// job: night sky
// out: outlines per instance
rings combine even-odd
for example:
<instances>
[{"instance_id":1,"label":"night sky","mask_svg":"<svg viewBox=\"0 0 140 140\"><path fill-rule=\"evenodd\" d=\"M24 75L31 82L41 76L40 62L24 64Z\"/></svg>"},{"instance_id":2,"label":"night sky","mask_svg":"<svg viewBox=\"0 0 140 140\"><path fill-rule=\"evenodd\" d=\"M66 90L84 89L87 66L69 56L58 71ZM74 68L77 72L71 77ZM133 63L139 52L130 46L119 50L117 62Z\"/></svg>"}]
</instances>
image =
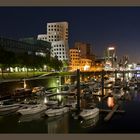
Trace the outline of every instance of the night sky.
<instances>
[{"instance_id":1,"label":"night sky","mask_svg":"<svg viewBox=\"0 0 140 140\"><path fill-rule=\"evenodd\" d=\"M46 33L46 24L50 22L56 22L67 21L69 24L69 46L72 47L75 41L81 41L91 43L93 47L93 52L98 56L102 56L104 50L109 44L113 44L117 46L117 54L119 58L123 55L128 55L131 61L140 62L140 7L0 7L0 36L15 39L34 36L35 38L39 34Z\"/></svg>"}]
</instances>

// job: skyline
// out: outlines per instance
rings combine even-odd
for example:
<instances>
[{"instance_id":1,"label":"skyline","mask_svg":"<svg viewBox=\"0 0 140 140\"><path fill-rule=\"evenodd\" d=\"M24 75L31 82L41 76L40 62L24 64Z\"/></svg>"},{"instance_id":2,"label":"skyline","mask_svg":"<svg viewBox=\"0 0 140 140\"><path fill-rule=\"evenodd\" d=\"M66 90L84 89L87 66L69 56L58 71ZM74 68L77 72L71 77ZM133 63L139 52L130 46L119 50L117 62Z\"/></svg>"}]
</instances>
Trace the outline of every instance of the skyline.
<instances>
[{"instance_id":1,"label":"skyline","mask_svg":"<svg viewBox=\"0 0 140 140\"><path fill-rule=\"evenodd\" d=\"M139 49L140 43L139 37L140 35L140 7L0 7L0 21L1 19L0 28L0 36L9 38L16 39L27 37L33 37L31 36L37 37L38 34L42 34L46 33L47 28L47 23L53 22L57 22L66 21L69 23L69 48L73 47L75 41L79 41L89 43L93 46L93 53L99 56L103 56L103 52L110 44L114 44L117 46L116 51L119 58L123 55L128 55L132 61L139 62L140 58L139 54L140 48Z\"/></svg>"}]
</instances>

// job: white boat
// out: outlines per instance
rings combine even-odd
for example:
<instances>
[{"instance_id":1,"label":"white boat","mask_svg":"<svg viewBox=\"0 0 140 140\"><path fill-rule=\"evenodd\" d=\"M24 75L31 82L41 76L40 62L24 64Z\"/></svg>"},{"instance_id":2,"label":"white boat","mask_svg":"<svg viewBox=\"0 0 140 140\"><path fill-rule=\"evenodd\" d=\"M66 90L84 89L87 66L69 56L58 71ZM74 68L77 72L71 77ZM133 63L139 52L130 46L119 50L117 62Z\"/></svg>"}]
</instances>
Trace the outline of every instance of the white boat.
<instances>
[{"instance_id":1,"label":"white boat","mask_svg":"<svg viewBox=\"0 0 140 140\"><path fill-rule=\"evenodd\" d=\"M20 108L20 104L12 104L10 105L0 105L0 115L7 115L15 112Z\"/></svg>"},{"instance_id":2,"label":"white boat","mask_svg":"<svg viewBox=\"0 0 140 140\"><path fill-rule=\"evenodd\" d=\"M99 108L96 108L92 109L84 109L79 115L84 119L90 119L98 116L96 115L99 115Z\"/></svg>"},{"instance_id":3,"label":"white boat","mask_svg":"<svg viewBox=\"0 0 140 140\"><path fill-rule=\"evenodd\" d=\"M47 96L46 98L45 96L43 103L47 105L47 106L51 106L58 105L58 101L56 100L48 100Z\"/></svg>"},{"instance_id":4,"label":"white boat","mask_svg":"<svg viewBox=\"0 0 140 140\"><path fill-rule=\"evenodd\" d=\"M46 105L50 106L57 105L58 105L58 101L56 100L51 100L47 101Z\"/></svg>"},{"instance_id":5,"label":"white boat","mask_svg":"<svg viewBox=\"0 0 140 140\"><path fill-rule=\"evenodd\" d=\"M68 107L59 107L61 108L56 108L48 109L46 112L45 110L45 114L49 117L58 116L63 115L63 114L68 112L69 111Z\"/></svg>"},{"instance_id":6,"label":"white boat","mask_svg":"<svg viewBox=\"0 0 140 140\"><path fill-rule=\"evenodd\" d=\"M19 113L23 115L26 115L38 113L42 111L47 109L47 106L44 104L39 104L35 105L31 105L25 106L17 111Z\"/></svg>"}]
</instances>

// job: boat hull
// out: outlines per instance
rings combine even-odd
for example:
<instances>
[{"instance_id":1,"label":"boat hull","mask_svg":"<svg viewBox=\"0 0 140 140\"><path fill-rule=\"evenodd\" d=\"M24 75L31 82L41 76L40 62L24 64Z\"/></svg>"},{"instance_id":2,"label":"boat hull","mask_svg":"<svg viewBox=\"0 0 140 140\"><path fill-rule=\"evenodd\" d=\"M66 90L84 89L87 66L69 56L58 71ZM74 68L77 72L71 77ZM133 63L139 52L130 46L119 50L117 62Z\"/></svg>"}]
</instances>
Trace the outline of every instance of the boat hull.
<instances>
[{"instance_id":1,"label":"boat hull","mask_svg":"<svg viewBox=\"0 0 140 140\"><path fill-rule=\"evenodd\" d=\"M89 119L91 119L97 117L98 114L99 116L99 109L97 108L93 109L84 110L82 113L81 111L80 115L81 117L86 120Z\"/></svg>"},{"instance_id":2,"label":"boat hull","mask_svg":"<svg viewBox=\"0 0 140 140\"><path fill-rule=\"evenodd\" d=\"M16 112L20 113L22 115L26 115L35 114L43 111L47 109L47 105L46 107L45 105L40 107L34 108L21 109Z\"/></svg>"},{"instance_id":3,"label":"boat hull","mask_svg":"<svg viewBox=\"0 0 140 140\"><path fill-rule=\"evenodd\" d=\"M45 112L45 113L48 117L59 116L64 114L68 112L68 108L66 106L65 108L57 109L50 109Z\"/></svg>"},{"instance_id":4,"label":"boat hull","mask_svg":"<svg viewBox=\"0 0 140 140\"><path fill-rule=\"evenodd\" d=\"M7 105L0 107L0 116L7 115L11 114L16 112L20 107L19 105Z\"/></svg>"}]
</instances>

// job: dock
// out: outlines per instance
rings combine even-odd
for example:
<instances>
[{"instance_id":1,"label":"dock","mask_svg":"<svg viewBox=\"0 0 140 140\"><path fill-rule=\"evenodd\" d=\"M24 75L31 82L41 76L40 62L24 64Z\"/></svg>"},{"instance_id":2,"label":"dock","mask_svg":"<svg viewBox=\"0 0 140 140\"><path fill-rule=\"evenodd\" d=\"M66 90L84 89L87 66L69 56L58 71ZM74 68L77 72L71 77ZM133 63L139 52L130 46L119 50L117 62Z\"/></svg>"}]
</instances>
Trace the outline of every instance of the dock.
<instances>
[{"instance_id":1,"label":"dock","mask_svg":"<svg viewBox=\"0 0 140 140\"><path fill-rule=\"evenodd\" d=\"M119 104L116 104L113 108L107 115L104 119L104 121L109 121L112 117L113 115L117 110L119 106Z\"/></svg>"},{"instance_id":2,"label":"dock","mask_svg":"<svg viewBox=\"0 0 140 140\"><path fill-rule=\"evenodd\" d=\"M112 111L113 110L107 109L101 109L99 110L102 114L104 112L108 113ZM125 113L125 110L116 110L115 113Z\"/></svg>"}]
</instances>

